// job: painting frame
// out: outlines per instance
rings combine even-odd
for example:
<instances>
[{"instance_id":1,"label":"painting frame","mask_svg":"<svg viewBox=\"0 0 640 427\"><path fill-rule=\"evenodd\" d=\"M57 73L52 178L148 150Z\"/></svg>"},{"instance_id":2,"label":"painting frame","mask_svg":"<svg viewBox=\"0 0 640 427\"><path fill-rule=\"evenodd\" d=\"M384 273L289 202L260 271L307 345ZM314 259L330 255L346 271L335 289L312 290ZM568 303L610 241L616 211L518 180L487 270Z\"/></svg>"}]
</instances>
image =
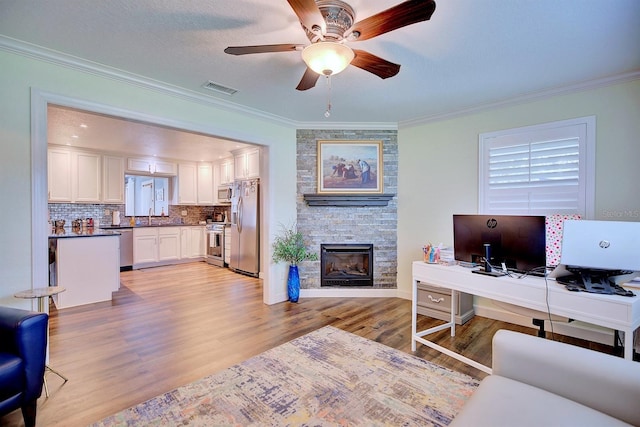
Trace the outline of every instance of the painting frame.
<instances>
[{"instance_id":1,"label":"painting frame","mask_svg":"<svg viewBox=\"0 0 640 427\"><path fill-rule=\"evenodd\" d=\"M317 194L383 194L384 165L383 160L383 144L381 140L317 140Z\"/></svg>"}]
</instances>

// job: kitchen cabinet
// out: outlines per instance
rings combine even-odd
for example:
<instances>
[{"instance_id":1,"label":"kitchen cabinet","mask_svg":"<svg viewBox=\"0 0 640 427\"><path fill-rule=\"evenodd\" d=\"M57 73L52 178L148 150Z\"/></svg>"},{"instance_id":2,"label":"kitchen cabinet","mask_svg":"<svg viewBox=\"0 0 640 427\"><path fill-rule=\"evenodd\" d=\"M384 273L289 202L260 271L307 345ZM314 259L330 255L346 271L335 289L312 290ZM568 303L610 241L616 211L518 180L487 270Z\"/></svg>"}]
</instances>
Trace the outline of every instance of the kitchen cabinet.
<instances>
[{"instance_id":1,"label":"kitchen cabinet","mask_svg":"<svg viewBox=\"0 0 640 427\"><path fill-rule=\"evenodd\" d=\"M175 176L177 173L177 167L176 163L159 160L155 160L154 163L154 173Z\"/></svg>"},{"instance_id":2,"label":"kitchen cabinet","mask_svg":"<svg viewBox=\"0 0 640 427\"><path fill-rule=\"evenodd\" d=\"M157 266L178 263L184 260L203 258L205 254L205 226L162 226L160 227L142 227L133 229L133 235L134 269L145 267Z\"/></svg>"},{"instance_id":3,"label":"kitchen cabinet","mask_svg":"<svg viewBox=\"0 0 640 427\"><path fill-rule=\"evenodd\" d=\"M240 153L234 155L234 175L235 179L259 178L260 174L260 149L254 149Z\"/></svg>"},{"instance_id":4,"label":"kitchen cabinet","mask_svg":"<svg viewBox=\"0 0 640 427\"><path fill-rule=\"evenodd\" d=\"M101 200L101 157L99 154L80 152L72 152L72 170L73 172L72 185L74 195L73 202L92 203L99 203Z\"/></svg>"},{"instance_id":5,"label":"kitchen cabinet","mask_svg":"<svg viewBox=\"0 0 640 427\"><path fill-rule=\"evenodd\" d=\"M220 164L220 176L219 181L220 185L223 185L233 183L234 179L234 158L224 159Z\"/></svg>"},{"instance_id":6,"label":"kitchen cabinet","mask_svg":"<svg viewBox=\"0 0 640 427\"><path fill-rule=\"evenodd\" d=\"M113 203L120 204L124 203L124 165L124 158L115 156L105 155L103 158L102 202L105 203Z\"/></svg>"},{"instance_id":7,"label":"kitchen cabinet","mask_svg":"<svg viewBox=\"0 0 640 427\"><path fill-rule=\"evenodd\" d=\"M191 240L191 234L190 227L181 227L180 230L181 255L181 259L191 258L190 244Z\"/></svg>"},{"instance_id":8,"label":"kitchen cabinet","mask_svg":"<svg viewBox=\"0 0 640 427\"><path fill-rule=\"evenodd\" d=\"M161 261L176 260L181 258L181 250L180 243L181 245L180 227L157 227L158 239L158 255L157 260Z\"/></svg>"},{"instance_id":9,"label":"kitchen cabinet","mask_svg":"<svg viewBox=\"0 0 640 427\"><path fill-rule=\"evenodd\" d=\"M53 146L48 148L48 172L49 202L94 203L124 203L124 158L115 156L104 155L94 152Z\"/></svg>"},{"instance_id":10,"label":"kitchen cabinet","mask_svg":"<svg viewBox=\"0 0 640 427\"><path fill-rule=\"evenodd\" d=\"M178 163L177 192L175 199L177 204L186 205L210 205L214 204L213 174L213 167L211 163Z\"/></svg>"},{"instance_id":11,"label":"kitchen cabinet","mask_svg":"<svg viewBox=\"0 0 640 427\"><path fill-rule=\"evenodd\" d=\"M176 163L156 159L140 158L128 158L127 165L127 170L130 172L139 172L149 174L160 174L174 176L178 174L178 168Z\"/></svg>"},{"instance_id":12,"label":"kitchen cabinet","mask_svg":"<svg viewBox=\"0 0 640 427\"><path fill-rule=\"evenodd\" d=\"M205 256L205 227L200 227L190 226L190 227L181 227L181 258L200 258Z\"/></svg>"},{"instance_id":13,"label":"kitchen cabinet","mask_svg":"<svg viewBox=\"0 0 640 427\"><path fill-rule=\"evenodd\" d=\"M150 263L156 263L158 260L158 232L156 227L147 227L143 228L133 228L133 257L134 266L139 264Z\"/></svg>"},{"instance_id":14,"label":"kitchen cabinet","mask_svg":"<svg viewBox=\"0 0 640 427\"><path fill-rule=\"evenodd\" d=\"M206 253L206 231L205 227L191 227L191 245L192 253L196 257L204 257Z\"/></svg>"},{"instance_id":15,"label":"kitchen cabinet","mask_svg":"<svg viewBox=\"0 0 640 427\"><path fill-rule=\"evenodd\" d=\"M231 261L231 225L225 225L224 232L224 264L229 265Z\"/></svg>"},{"instance_id":16,"label":"kitchen cabinet","mask_svg":"<svg viewBox=\"0 0 640 427\"><path fill-rule=\"evenodd\" d=\"M71 151L53 148L48 148L48 198L49 202L71 202L72 198L71 181L72 177L71 168Z\"/></svg>"},{"instance_id":17,"label":"kitchen cabinet","mask_svg":"<svg viewBox=\"0 0 640 427\"><path fill-rule=\"evenodd\" d=\"M197 168L195 163L180 163L178 166L177 189L177 204L188 205L197 205Z\"/></svg>"},{"instance_id":18,"label":"kitchen cabinet","mask_svg":"<svg viewBox=\"0 0 640 427\"><path fill-rule=\"evenodd\" d=\"M87 237L55 238L55 251L57 283L65 287L66 291L59 294L53 298L58 309L112 300L112 293L120 289L120 254L119 250L120 242L118 235L88 236Z\"/></svg>"},{"instance_id":19,"label":"kitchen cabinet","mask_svg":"<svg viewBox=\"0 0 640 427\"><path fill-rule=\"evenodd\" d=\"M200 205L210 205L214 204L214 191L213 168L212 163L199 163L197 166L197 203Z\"/></svg>"}]
</instances>

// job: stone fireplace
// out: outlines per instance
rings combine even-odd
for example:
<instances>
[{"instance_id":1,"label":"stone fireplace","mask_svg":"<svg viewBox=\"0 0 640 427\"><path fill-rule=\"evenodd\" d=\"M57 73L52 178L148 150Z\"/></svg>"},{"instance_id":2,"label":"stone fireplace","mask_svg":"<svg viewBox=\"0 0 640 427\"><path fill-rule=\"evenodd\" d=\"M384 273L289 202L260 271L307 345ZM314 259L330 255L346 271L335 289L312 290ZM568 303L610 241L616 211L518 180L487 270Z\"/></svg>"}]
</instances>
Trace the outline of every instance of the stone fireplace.
<instances>
[{"instance_id":1,"label":"stone fireplace","mask_svg":"<svg viewBox=\"0 0 640 427\"><path fill-rule=\"evenodd\" d=\"M350 245L365 242L372 245L373 251L369 259L372 284L364 286L352 284L339 286L341 289L352 288L361 289L364 294L370 289L397 289L397 198L393 197L385 206L309 206L303 195L317 192L317 140L380 140L383 144L383 193L397 195L398 157L397 130L340 130L318 129L298 129L296 165L297 169L297 228L303 235L307 246L321 257L321 245ZM338 285L322 286L323 269L320 261L305 261L300 271L301 289L325 289L329 292Z\"/></svg>"},{"instance_id":2,"label":"stone fireplace","mask_svg":"<svg viewBox=\"0 0 640 427\"><path fill-rule=\"evenodd\" d=\"M321 244L321 252L320 259L321 267L321 287L334 286L373 286L373 244Z\"/></svg>"}]
</instances>

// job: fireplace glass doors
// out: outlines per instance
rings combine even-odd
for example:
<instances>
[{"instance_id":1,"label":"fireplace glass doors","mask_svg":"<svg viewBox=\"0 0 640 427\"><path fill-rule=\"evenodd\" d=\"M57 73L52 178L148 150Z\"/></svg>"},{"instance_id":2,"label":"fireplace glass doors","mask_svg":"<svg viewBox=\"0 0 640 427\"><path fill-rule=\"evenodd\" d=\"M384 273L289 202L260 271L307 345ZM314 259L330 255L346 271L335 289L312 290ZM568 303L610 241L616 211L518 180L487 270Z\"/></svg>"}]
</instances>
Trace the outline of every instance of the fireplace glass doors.
<instances>
[{"instance_id":1,"label":"fireplace glass doors","mask_svg":"<svg viewBox=\"0 0 640 427\"><path fill-rule=\"evenodd\" d=\"M321 244L321 286L373 286L373 244Z\"/></svg>"}]
</instances>

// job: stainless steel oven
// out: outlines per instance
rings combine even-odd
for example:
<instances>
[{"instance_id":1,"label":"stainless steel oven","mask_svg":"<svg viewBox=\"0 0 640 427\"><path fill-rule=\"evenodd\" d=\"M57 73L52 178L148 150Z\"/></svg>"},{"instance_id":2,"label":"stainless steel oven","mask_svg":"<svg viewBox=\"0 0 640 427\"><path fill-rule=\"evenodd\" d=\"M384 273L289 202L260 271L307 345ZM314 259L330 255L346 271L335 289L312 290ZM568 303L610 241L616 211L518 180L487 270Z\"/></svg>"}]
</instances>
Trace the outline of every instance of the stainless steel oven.
<instances>
[{"instance_id":1,"label":"stainless steel oven","mask_svg":"<svg viewBox=\"0 0 640 427\"><path fill-rule=\"evenodd\" d=\"M210 264L223 267L224 265L224 224L209 224L207 226L206 261Z\"/></svg>"}]
</instances>

